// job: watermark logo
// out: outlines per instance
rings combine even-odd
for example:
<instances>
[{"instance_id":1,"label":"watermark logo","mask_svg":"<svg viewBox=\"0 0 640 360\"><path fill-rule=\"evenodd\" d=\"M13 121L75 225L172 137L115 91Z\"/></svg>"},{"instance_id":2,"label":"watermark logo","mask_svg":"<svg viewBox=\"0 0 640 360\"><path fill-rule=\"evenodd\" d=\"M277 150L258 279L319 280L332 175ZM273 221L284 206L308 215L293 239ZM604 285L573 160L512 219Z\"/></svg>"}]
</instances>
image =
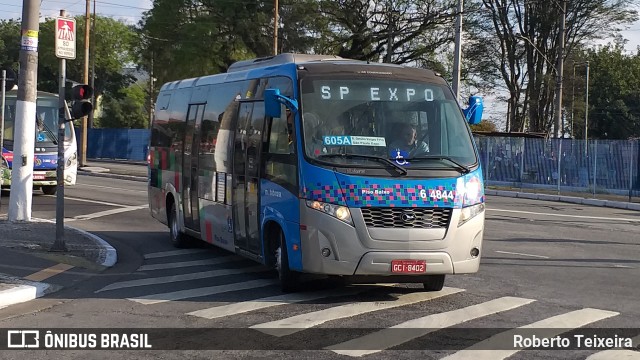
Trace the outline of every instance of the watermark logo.
<instances>
[{"instance_id":1,"label":"watermark logo","mask_svg":"<svg viewBox=\"0 0 640 360\"><path fill-rule=\"evenodd\" d=\"M39 348L40 342L39 343L40 335L39 330L8 330L7 339L7 348Z\"/></svg>"}]
</instances>

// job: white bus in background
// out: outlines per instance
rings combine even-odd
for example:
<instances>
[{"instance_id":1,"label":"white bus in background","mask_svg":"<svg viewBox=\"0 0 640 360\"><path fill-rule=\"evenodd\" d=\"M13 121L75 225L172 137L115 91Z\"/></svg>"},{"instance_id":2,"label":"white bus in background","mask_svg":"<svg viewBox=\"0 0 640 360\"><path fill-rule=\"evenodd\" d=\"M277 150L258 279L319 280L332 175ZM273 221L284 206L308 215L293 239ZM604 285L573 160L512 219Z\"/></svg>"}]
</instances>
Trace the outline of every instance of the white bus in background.
<instances>
[{"instance_id":1,"label":"white bus in background","mask_svg":"<svg viewBox=\"0 0 640 360\"><path fill-rule=\"evenodd\" d=\"M56 174L57 166L58 128L58 95L39 91L37 95L36 110L36 124L34 158L33 181L34 189L41 189L45 195L54 195L57 189L57 179ZM2 160L0 169L3 173L2 180L2 188L11 186L11 171L13 160L14 133L16 113L17 90L13 90L6 93L4 118L5 118L2 152ZM68 121L65 127L64 148L64 155L65 163L64 174L65 186L75 185L77 174L77 143L73 123ZM65 108L66 116L70 118L68 108Z\"/></svg>"}]
</instances>

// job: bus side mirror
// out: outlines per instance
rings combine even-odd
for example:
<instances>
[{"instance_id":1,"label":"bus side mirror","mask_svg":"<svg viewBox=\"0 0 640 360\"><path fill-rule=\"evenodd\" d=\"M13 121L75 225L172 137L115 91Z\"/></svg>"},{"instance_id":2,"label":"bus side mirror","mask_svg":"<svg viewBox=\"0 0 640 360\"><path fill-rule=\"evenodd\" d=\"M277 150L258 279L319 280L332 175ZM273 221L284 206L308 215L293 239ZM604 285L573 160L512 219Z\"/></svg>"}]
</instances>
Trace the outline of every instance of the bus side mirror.
<instances>
[{"instance_id":1,"label":"bus side mirror","mask_svg":"<svg viewBox=\"0 0 640 360\"><path fill-rule=\"evenodd\" d=\"M474 125L480 123L482 119L483 107L483 102L481 97L477 96L471 96L469 99L469 107L463 110L466 119L469 124Z\"/></svg>"},{"instance_id":2,"label":"bus side mirror","mask_svg":"<svg viewBox=\"0 0 640 360\"><path fill-rule=\"evenodd\" d=\"M281 116L281 106L280 101L277 100L280 95L279 89L266 89L264 93L265 110L265 114L270 117L277 118Z\"/></svg>"}]
</instances>

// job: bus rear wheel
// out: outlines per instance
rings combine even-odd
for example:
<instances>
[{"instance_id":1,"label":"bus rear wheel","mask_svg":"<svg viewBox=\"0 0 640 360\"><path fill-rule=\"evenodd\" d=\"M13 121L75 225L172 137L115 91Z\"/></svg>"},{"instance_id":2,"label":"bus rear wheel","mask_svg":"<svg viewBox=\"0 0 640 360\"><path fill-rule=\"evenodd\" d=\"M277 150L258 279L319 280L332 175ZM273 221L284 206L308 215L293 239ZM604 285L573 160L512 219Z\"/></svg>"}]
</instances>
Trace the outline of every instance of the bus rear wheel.
<instances>
[{"instance_id":1,"label":"bus rear wheel","mask_svg":"<svg viewBox=\"0 0 640 360\"><path fill-rule=\"evenodd\" d=\"M176 205L172 204L168 219L169 225L169 229L170 239L172 243L175 247L180 248L188 247L188 239L187 235L181 232L180 229L177 217Z\"/></svg>"},{"instance_id":2,"label":"bus rear wheel","mask_svg":"<svg viewBox=\"0 0 640 360\"><path fill-rule=\"evenodd\" d=\"M445 279L445 274L440 274L442 275L429 275L426 282L423 282L424 289L429 292L434 291L441 291L443 287Z\"/></svg>"},{"instance_id":3,"label":"bus rear wheel","mask_svg":"<svg viewBox=\"0 0 640 360\"><path fill-rule=\"evenodd\" d=\"M55 194L57 190L57 186L55 185L49 185L45 186L42 186L41 188L44 194L47 195L53 195Z\"/></svg>"},{"instance_id":4,"label":"bus rear wheel","mask_svg":"<svg viewBox=\"0 0 640 360\"><path fill-rule=\"evenodd\" d=\"M279 245L275 252L276 268L277 269L282 292L288 293L289 292L293 292L297 290L299 282L297 273L289 268L287 248L283 232L279 230L277 242Z\"/></svg>"}]
</instances>

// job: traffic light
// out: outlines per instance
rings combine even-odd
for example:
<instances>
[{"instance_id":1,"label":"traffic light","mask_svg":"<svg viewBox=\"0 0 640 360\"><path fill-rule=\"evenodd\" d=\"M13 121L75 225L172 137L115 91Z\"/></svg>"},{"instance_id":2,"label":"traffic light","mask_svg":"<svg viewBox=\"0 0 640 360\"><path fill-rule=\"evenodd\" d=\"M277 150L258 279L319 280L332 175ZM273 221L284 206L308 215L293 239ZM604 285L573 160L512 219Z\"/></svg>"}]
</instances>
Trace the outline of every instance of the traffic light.
<instances>
[{"instance_id":1,"label":"traffic light","mask_svg":"<svg viewBox=\"0 0 640 360\"><path fill-rule=\"evenodd\" d=\"M71 115L72 119L79 119L88 115L93 109L93 104L89 101L93 95L93 89L88 85L80 84L73 86L72 91L72 95L73 103L71 111Z\"/></svg>"}]
</instances>

